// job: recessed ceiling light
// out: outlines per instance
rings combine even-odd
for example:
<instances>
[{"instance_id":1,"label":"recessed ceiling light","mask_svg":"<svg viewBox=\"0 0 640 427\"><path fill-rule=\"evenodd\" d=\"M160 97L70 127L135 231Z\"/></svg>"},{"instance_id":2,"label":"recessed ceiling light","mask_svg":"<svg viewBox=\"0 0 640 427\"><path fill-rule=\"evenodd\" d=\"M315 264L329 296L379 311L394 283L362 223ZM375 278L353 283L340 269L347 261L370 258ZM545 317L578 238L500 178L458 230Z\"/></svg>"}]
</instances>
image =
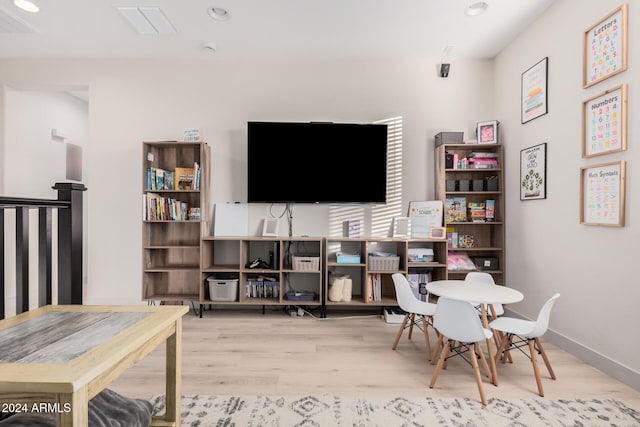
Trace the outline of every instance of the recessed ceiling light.
<instances>
[{"instance_id":1,"label":"recessed ceiling light","mask_svg":"<svg viewBox=\"0 0 640 427\"><path fill-rule=\"evenodd\" d=\"M33 13L37 13L40 10L38 6L32 2L27 0L14 0L13 2L15 6L25 11Z\"/></svg>"},{"instance_id":2,"label":"recessed ceiling light","mask_svg":"<svg viewBox=\"0 0 640 427\"><path fill-rule=\"evenodd\" d=\"M226 9L219 7L213 6L208 8L207 12L210 17L215 20L222 21L226 21L230 19L230 14Z\"/></svg>"},{"instance_id":3,"label":"recessed ceiling light","mask_svg":"<svg viewBox=\"0 0 640 427\"><path fill-rule=\"evenodd\" d=\"M465 14L468 16L477 16L483 13L487 10L488 6L488 2L475 2L467 7L465 10Z\"/></svg>"}]
</instances>

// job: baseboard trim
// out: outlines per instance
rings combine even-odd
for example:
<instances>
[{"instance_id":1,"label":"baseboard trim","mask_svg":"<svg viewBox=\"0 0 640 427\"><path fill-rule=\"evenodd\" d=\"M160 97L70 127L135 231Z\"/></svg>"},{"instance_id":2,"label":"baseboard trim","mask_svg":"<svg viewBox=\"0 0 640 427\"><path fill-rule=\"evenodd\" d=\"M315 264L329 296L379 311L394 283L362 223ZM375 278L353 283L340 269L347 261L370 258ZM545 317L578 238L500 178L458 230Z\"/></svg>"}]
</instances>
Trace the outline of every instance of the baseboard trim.
<instances>
[{"instance_id":1,"label":"baseboard trim","mask_svg":"<svg viewBox=\"0 0 640 427\"><path fill-rule=\"evenodd\" d=\"M604 373L636 390L640 392L640 373L611 359L604 355L571 339L549 328L544 338L551 343ZM505 308L508 315L516 317L529 319L517 312Z\"/></svg>"}]
</instances>

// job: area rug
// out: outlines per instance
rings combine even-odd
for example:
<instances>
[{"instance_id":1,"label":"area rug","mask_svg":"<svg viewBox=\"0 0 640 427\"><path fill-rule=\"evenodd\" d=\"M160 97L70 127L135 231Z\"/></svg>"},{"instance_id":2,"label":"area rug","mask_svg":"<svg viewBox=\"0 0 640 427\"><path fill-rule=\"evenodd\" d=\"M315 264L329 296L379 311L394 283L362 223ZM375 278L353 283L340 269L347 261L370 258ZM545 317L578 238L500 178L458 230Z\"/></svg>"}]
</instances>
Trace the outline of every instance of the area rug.
<instances>
[{"instance_id":1,"label":"area rug","mask_svg":"<svg viewBox=\"0 0 640 427\"><path fill-rule=\"evenodd\" d=\"M189 395L182 398L182 426L253 427L331 427L335 426L372 427L419 427L423 426L454 427L506 426L517 427L555 426L562 427L635 427L640 426L640 413L617 400L603 399L546 400L542 398L520 399L490 399L485 407L476 399L460 398L353 397L329 395L301 396L233 396ZM155 414L163 414L165 402L164 395L151 399Z\"/></svg>"}]
</instances>

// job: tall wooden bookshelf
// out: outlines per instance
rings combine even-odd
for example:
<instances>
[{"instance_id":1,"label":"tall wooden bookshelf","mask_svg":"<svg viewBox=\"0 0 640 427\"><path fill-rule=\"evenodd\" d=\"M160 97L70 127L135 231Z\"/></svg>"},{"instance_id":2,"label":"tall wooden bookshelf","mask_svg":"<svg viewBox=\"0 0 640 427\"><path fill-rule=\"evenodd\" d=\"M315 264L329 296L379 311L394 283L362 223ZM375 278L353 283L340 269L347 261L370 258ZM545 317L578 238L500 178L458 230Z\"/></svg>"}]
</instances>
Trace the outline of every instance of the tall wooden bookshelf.
<instances>
[{"instance_id":1,"label":"tall wooden bookshelf","mask_svg":"<svg viewBox=\"0 0 640 427\"><path fill-rule=\"evenodd\" d=\"M505 284L504 270L505 258L504 235L505 223L504 178L504 160L502 144L443 144L435 148L435 188L436 198L442 200L445 205L445 226L459 235L473 236L473 244L470 248L450 245L448 249L448 259L451 260L451 253L455 252L467 254L475 263L477 269L490 273L497 284ZM474 220L468 207L468 203L487 203L487 200L493 200L495 205L492 218L483 220ZM464 199L466 203L466 220L447 220L447 200ZM477 167L460 167L456 164L448 164L447 155L460 160L484 156L496 159L497 164L493 165L484 164ZM471 270L463 269L454 269L450 267L447 271L447 278L452 279L462 279ZM470 163L465 161L465 166Z\"/></svg>"},{"instance_id":2,"label":"tall wooden bookshelf","mask_svg":"<svg viewBox=\"0 0 640 427\"><path fill-rule=\"evenodd\" d=\"M200 256L202 236L208 232L208 195L210 148L205 142L143 142L142 157L142 299L148 301L172 302L187 301L198 301L200 297ZM186 179L181 184L176 174L176 168L194 169L191 186ZM164 172L174 173L173 180Z\"/></svg>"}]
</instances>

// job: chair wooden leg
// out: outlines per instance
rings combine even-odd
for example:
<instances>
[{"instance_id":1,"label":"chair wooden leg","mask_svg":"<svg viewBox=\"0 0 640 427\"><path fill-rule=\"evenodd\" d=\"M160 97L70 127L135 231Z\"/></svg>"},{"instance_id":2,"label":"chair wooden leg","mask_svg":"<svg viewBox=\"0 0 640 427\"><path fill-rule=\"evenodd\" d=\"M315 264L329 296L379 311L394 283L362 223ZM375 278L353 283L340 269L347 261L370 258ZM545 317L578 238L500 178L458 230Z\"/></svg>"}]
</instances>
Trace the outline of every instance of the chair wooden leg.
<instances>
[{"instance_id":1,"label":"chair wooden leg","mask_svg":"<svg viewBox=\"0 0 640 427\"><path fill-rule=\"evenodd\" d=\"M490 382L494 382L492 380L492 375L491 370L484 355L484 351L477 351L478 354L480 358L483 368L485 371ZM473 345L481 350L480 346L477 343Z\"/></svg>"},{"instance_id":2,"label":"chair wooden leg","mask_svg":"<svg viewBox=\"0 0 640 427\"><path fill-rule=\"evenodd\" d=\"M443 335L436 331L438 339L437 338L436 347L433 353L432 351L431 363L432 365L436 363L436 359L438 355L441 350L443 351L443 339L444 339Z\"/></svg>"},{"instance_id":3,"label":"chair wooden leg","mask_svg":"<svg viewBox=\"0 0 640 427\"><path fill-rule=\"evenodd\" d=\"M409 341L412 337L412 335L413 327L415 323L415 313L412 313L410 316L410 322L408 337Z\"/></svg>"},{"instance_id":4,"label":"chair wooden leg","mask_svg":"<svg viewBox=\"0 0 640 427\"><path fill-rule=\"evenodd\" d=\"M539 368L536 355L536 350L534 345L535 339L528 339L528 345L530 352L531 358L531 362L533 366L535 376L538 389L538 392L541 397L544 397L544 393L541 379L540 377Z\"/></svg>"},{"instance_id":5,"label":"chair wooden leg","mask_svg":"<svg viewBox=\"0 0 640 427\"><path fill-rule=\"evenodd\" d=\"M483 351L478 343L474 343L471 351L470 352L470 356L471 362L473 366L474 374L477 384L482 404L486 406L487 402L482 383L482 380L476 356L476 352L480 356L482 361L484 365L488 365L484 358Z\"/></svg>"},{"instance_id":6,"label":"chair wooden leg","mask_svg":"<svg viewBox=\"0 0 640 427\"><path fill-rule=\"evenodd\" d=\"M432 375L431 381L429 387L433 388L435 384L439 374L450 351L451 340L447 340L443 347L442 351L437 364ZM443 340L441 335L440 341L444 341Z\"/></svg>"},{"instance_id":7,"label":"chair wooden leg","mask_svg":"<svg viewBox=\"0 0 640 427\"><path fill-rule=\"evenodd\" d=\"M426 318L426 316L421 316L422 320L423 327L426 345L427 351L427 357L429 361L431 358L431 349L429 337L428 332L428 324Z\"/></svg>"},{"instance_id":8,"label":"chair wooden leg","mask_svg":"<svg viewBox=\"0 0 640 427\"><path fill-rule=\"evenodd\" d=\"M506 352L508 347L511 340L511 334L506 334L508 335L503 335L500 341L500 347L499 347L495 356L495 363L499 363L497 362L500 361L504 363L506 358L505 353Z\"/></svg>"},{"instance_id":9,"label":"chair wooden leg","mask_svg":"<svg viewBox=\"0 0 640 427\"><path fill-rule=\"evenodd\" d=\"M540 341L539 338L536 338L535 341L537 347L543 359L551 378L554 380L556 379L556 376L552 368L548 358Z\"/></svg>"},{"instance_id":10,"label":"chair wooden leg","mask_svg":"<svg viewBox=\"0 0 640 427\"><path fill-rule=\"evenodd\" d=\"M409 318L409 313L405 314L404 318L401 324L398 332L395 338L392 348L394 350L396 350L398 344L406 325Z\"/></svg>"}]
</instances>

